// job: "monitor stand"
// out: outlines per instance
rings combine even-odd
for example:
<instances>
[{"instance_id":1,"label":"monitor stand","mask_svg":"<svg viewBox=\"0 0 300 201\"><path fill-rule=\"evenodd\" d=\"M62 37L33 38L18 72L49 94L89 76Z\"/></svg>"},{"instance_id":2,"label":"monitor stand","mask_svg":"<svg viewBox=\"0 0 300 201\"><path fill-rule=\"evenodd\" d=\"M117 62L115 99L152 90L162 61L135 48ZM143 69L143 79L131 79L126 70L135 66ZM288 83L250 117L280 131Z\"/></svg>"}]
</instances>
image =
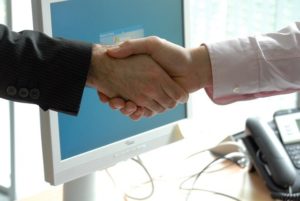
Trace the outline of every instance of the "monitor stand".
<instances>
[{"instance_id":1,"label":"monitor stand","mask_svg":"<svg viewBox=\"0 0 300 201\"><path fill-rule=\"evenodd\" d=\"M101 186L100 182L103 182L104 178L99 175L98 173L100 172L96 172L90 174L74 180L63 184L63 201L100 201L104 200L105 201L109 200L118 201L122 201L124 200L123 195L124 197L124 194L116 189L108 187L108 189L103 189L103 183ZM106 183L105 186L107 186Z\"/></svg>"},{"instance_id":2,"label":"monitor stand","mask_svg":"<svg viewBox=\"0 0 300 201\"><path fill-rule=\"evenodd\" d=\"M92 173L92 174L87 175L69 182L65 183L63 186L63 201L98 201L101 199L98 199L98 195L99 187L97 190L96 173Z\"/></svg>"}]
</instances>

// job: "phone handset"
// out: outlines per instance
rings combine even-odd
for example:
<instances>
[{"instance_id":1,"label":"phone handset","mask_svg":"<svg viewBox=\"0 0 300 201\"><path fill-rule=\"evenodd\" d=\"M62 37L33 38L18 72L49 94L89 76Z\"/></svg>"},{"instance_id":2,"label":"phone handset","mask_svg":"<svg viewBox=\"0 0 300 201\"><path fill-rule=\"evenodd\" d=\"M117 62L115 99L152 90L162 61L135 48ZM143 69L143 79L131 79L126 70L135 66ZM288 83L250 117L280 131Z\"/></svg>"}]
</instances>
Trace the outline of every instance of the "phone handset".
<instances>
[{"instance_id":1,"label":"phone handset","mask_svg":"<svg viewBox=\"0 0 300 201\"><path fill-rule=\"evenodd\" d=\"M296 178L297 172L292 162L282 144L271 128L268 123L258 118L249 118L246 122L246 132L251 135L253 139L256 143L259 148L260 152L263 154L263 158L266 163L270 176L275 183L279 186L286 188L293 185Z\"/></svg>"}]
</instances>

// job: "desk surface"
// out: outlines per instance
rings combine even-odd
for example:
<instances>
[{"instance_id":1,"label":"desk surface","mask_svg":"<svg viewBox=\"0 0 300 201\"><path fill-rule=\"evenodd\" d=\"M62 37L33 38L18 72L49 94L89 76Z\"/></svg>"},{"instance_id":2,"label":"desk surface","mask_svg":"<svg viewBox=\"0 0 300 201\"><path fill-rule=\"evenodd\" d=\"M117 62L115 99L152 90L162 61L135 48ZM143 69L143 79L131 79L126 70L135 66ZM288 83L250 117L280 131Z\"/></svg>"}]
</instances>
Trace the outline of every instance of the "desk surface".
<instances>
[{"instance_id":1,"label":"desk surface","mask_svg":"<svg viewBox=\"0 0 300 201\"><path fill-rule=\"evenodd\" d=\"M272 201L268 191L260 177L255 173L250 173L246 170L233 165L223 170L212 173L207 173L200 178L195 187L208 190L212 190L217 192L226 194L237 198L242 201ZM158 201L163 200L182 201L186 201L186 192L178 189L179 183L177 179L166 178L168 179L155 180L155 193L146 201ZM22 201L62 201L62 186L52 187L49 190L30 198L19 200ZM220 201L228 201L233 199L228 198L215 194L202 191L193 191L190 195L188 201L192 201L202 199L200 200L213 201L217 200ZM117 200L113 198L109 200L118 201L132 201L132 199L121 198ZM149 185L145 191L149 192ZM108 199L104 198L103 200L107 201Z\"/></svg>"},{"instance_id":2,"label":"desk surface","mask_svg":"<svg viewBox=\"0 0 300 201\"><path fill-rule=\"evenodd\" d=\"M146 153L141 156L143 163L153 177L154 183L154 194L145 201L160 201L164 200L181 201L197 201L201 200L210 201L233 201L234 199L203 191L193 191L187 199L188 192L180 189L180 184L187 178L198 173L211 162L215 159L209 152L199 150L199 147L206 147L201 145L202 141L193 138L183 140L177 143ZM229 195L242 201L272 201L270 194L263 181L256 172L249 172L248 168L242 168L228 161L218 161L203 173L197 181L193 188L209 190ZM149 179L146 175L144 170L134 162L130 160L121 162L110 168L98 172L97 177L99 187L100 200L111 201L132 201L134 199L124 198L124 192L136 197L143 197L149 194L150 190ZM63 193L62 186L51 187L46 191L32 197L20 200L18 201L63 201L62 197ZM191 188L193 180L184 184Z\"/></svg>"}]
</instances>

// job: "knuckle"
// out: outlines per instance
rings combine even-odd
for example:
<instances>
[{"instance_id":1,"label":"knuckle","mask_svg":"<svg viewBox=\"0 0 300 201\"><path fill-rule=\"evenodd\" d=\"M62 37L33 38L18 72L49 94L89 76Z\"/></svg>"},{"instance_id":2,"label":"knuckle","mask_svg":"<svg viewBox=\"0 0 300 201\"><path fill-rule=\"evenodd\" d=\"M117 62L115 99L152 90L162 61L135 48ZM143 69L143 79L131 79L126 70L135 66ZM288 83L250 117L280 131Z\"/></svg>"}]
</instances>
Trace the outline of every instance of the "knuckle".
<instances>
[{"instance_id":1,"label":"knuckle","mask_svg":"<svg viewBox=\"0 0 300 201\"><path fill-rule=\"evenodd\" d=\"M126 40L119 45L122 47L126 47L130 46L132 42L130 40Z\"/></svg>"},{"instance_id":2,"label":"knuckle","mask_svg":"<svg viewBox=\"0 0 300 201\"><path fill-rule=\"evenodd\" d=\"M166 110L167 109L163 108L158 112L161 113L162 113L166 111Z\"/></svg>"},{"instance_id":3,"label":"knuckle","mask_svg":"<svg viewBox=\"0 0 300 201\"><path fill-rule=\"evenodd\" d=\"M153 105L158 113L161 113L165 111L167 109L157 104L154 105Z\"/></svg>"},{"instance_id":4,"label":"knuckle","mask_svg":"<svg viewBox=\"0 0 300 201\"><path fill-rule=\"evenodd\" d=\"M138 105L143 106L145 105L147 101L145 97L142 95L137 95L135 99L135 101Z\"/></svg>"},{"instance_id":5,"label":"knuckle","mask_svg":"<svg viewBox=\"0 0 300 201\"><path fill-rule=\"evenodd\" d=\"M159 42L160 38L157 36L149 36L148 39L150 42L155 42L153 43L158 42Z\"/></svg>"},{"instance_id":6,"label":"knuckle","mask_svg":"<svg viewBox=\"0 0 300 201\"><path fill-rule=\"evenodd\" d=\"M164 41L160 38L156 36L149 36L147 40L147 45L148 49L153 50L155 48L157 48L161 46L163 42L161 41Z\"/></svg>"},{"instance_id":7,"label":"knuckle","mask_svg":"<svg viewBox=\"0 0 300 201\"><path fill-rule=\"evenodd\" d=\"M184 96L182 93L176 92L175 91L174 95L173 95L175 100L177 101L181 100Z\"/></svg>"},{"instance_id":8,"label":"knuckle","mask_svg":"<svg viewBox=\"0 0 300 201\"><path fill-rule=\"evenodd\" d=\"M157 90L158 88L150 84L146 85L145 85L143 89L143 91L146 95L147 93L147 96L153 97L154 96L157 94L158 90ZM155 81L154 79L153 81Z\"/></svg>"},{"instance_id":9,"label":"knuckle","mask_svg":"<svg viewBox=\"0 0 300 201\"><path fill-rule=\"evenodd\" d=\"M154 114L153 111L149 110L151 109L146 108L144 114L144 116L149 117L150 117Z\"/></svg>"},{"instance_id":10,"label":"knuckle","mask_svg":"<svg viewBox=\"0 0 300 201\"><path fill-rule=\"evenodd\" d=\"M187 93L179 92L175 92L174 94L174 98L176 101L187 100L188 98L188 94Z\"/></svg>"},{"instance_id":11,"label":"knuckle","mask_svg":"<svg viewBox=\"0 0 300 201\"><path fill-rule=\"evenodd\" d=\"M164 108L158 104L158 103L153 100L148 100L147 102L147 106L148 104L150 109L151 108L154 112L159 113L163 112L165 109L166 108Z\"/></svg>"},{"instance_id":12,"label":"knuckle","mask_svg":"<svg viewBox=\"0 0 300 201\"><path fill-rule=\"evenodd\" d=\"M168 103L168 108L174 108L177 104L177 102L173 100L170 100Z\"/></svg>"}]
</instances>

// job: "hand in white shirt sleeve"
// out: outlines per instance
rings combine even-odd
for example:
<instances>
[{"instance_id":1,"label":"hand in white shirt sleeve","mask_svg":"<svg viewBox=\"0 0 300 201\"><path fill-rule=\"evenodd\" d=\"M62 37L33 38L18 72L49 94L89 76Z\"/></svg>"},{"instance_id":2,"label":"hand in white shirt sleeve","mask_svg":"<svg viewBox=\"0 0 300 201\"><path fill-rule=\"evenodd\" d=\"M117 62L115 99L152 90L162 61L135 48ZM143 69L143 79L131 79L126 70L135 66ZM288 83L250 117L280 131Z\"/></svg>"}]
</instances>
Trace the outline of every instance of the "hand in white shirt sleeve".
<instances>
[{"instance_id":1,"label":"hand in white shirt sleeve","mask_svg":"<svg viewBox=\"0 0 300 201\"><path fill-rule=\"evenodd\" d=\"M211 99L218 104L227 104L241 100L246 100L274 95L294 92L300 90L300 23L295 23L279 31L279 32L244 38L230 40L209 44L190 49L180 47L165 40L151 37L128 41L113 49L108 51L109 55L116 58L125 58L131 55L142 54L147 54L153 58L169 75L189 93L204 88ZM116 104L112 104L113 100L108 100L111 106L117 106ZM119 100L125 106L124 100Z\"/></svg>"},{"instance_id":2,"label":"hand in white shirt sleeve","mask_svg":"<svg viewBox=\"0 0 300 201\"><path fill-rule=\"evenodd\" d=\"M300 90L300 23L295 23L283 29L276 33L272 33L258 36L236 39L210 44L206 44L211 59L213 83L211 86L205 88L208 95L216 104L226 104L241 100L245 100L274 95L294 92Z\"/></svg>"}]
</instances>

